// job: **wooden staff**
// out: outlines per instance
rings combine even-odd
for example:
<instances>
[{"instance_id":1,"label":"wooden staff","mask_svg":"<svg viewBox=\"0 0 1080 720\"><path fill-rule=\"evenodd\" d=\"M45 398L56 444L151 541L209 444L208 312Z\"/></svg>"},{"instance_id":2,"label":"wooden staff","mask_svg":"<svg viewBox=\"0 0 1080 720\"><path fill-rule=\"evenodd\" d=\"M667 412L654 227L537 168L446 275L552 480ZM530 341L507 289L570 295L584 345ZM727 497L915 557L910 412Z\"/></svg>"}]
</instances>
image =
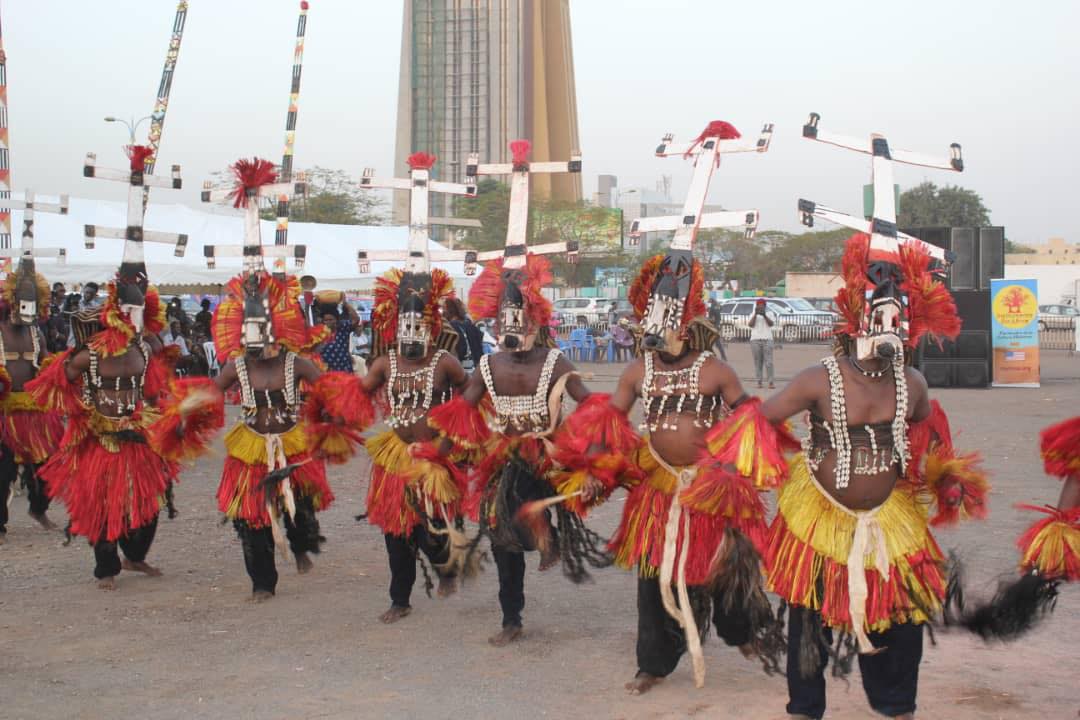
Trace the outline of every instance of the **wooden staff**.
<instances>
[{"instance_id":1,"label":"wooden staff","mask_svg":"<svg viewBox=\"0 0 1080 720\"><path fill-rule=\"evenodd\" d=\"M307 14L309 3L305 0L300 3L300 11L297 27L297 33L287 116L284 152L278 176L278 182L282 184L290 184L293 178L293 158L299 93L301 81ZM275 245L287 246L290 198L290 192L282 192L277 199L277 211L275 239ZM286 270L285 257L277 257L274 262L274 273L282 276Z\"/></svg>"}]
</instances>

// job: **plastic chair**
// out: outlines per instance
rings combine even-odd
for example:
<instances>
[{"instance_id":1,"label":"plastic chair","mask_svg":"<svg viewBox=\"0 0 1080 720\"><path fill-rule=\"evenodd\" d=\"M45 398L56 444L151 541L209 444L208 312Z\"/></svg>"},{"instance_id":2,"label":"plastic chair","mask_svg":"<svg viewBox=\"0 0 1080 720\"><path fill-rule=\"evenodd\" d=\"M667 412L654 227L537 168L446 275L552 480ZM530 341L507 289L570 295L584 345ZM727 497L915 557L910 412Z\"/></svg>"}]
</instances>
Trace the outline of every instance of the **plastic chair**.
<instances>
[{"instance_id":1,"label":"plastic chair","mask_svg":"<svg viewBox=\"0 0 1080 720\"><path fill-rule=\"evenodd\" d=\"M588 336L586 329L582 328L576 328L570 331L569 340L569 347L571 358L580 361L582 353L584 352L586 339Z\"/></svg>"},{"instance_id":2,"label":"plastic chair","mask_svg":"<svg viewBox=\"0 0 1080 720\"><path fill-rule=\"evenodd\" d=\"M586 356L589 362L593 362L596 361L597 347L595 337L586 331L583 344L583 351L588 354Z\"/></svg>"}]
</instances>

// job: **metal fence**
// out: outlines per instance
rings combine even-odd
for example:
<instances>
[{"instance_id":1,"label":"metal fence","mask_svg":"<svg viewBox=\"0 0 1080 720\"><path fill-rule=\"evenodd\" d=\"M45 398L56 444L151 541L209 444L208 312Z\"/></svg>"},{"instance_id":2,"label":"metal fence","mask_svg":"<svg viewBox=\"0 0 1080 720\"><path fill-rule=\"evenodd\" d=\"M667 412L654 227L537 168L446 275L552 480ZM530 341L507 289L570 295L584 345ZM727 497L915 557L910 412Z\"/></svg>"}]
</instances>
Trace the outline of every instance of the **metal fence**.
<instances>
[{"instance_id":1,"label":"metal fence","mask_svg":"<svg viewBox=\"0 0 1080 720\"><path fill-rule=\"evenodd\" d=\"M1043 349L1076 351L1077 347L1077 318L1066 316L1056 316L1042 315L1039 319L1039 346Z\"/></svg>"}]
</instances>

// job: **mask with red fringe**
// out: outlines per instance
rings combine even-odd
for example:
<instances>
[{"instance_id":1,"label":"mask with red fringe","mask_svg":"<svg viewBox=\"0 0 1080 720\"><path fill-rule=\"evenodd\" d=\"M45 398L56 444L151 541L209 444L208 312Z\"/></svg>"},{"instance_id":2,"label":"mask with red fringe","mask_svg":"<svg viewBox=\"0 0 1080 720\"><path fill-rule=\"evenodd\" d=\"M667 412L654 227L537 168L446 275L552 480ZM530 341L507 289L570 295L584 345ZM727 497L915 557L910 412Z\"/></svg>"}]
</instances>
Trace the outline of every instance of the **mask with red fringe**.
<instances>
[{"instance_id":1,"label":"mask with red fringe","mask_svg":"<svg viewBox=\"0 0 1080 720\"><path fill-rule=\"evenodd\" d=\"M693 321L708 314L704 299L704 273L701 265L689 251L673 250L664 255L657 255L647 260L631 285L628 296L644 334L643 345L645 349L679 354L688 336L688 328Z\"/></svg>"},{"instance_id":2,"label":"mask with red fringe","mask_svg":"<svg viewBox=\"0 0 1080 720\"><path fill-rule=\"evenodd\" d=\"M414 273L395 268L376 279L372 315L373 330L380 335L382 347L398 346L398 352L405 357L416 359L425 357L433 339L438 337L442 327L442 304L448 299L454 297L452 278L442 269L432 269L430 273Z\"/></svg>"},{"instance_id":3,"label":"mask with red fringe","mask_svg":"<svg viewBox=\"0 0 1080 720\"><path fill-rule=\"evenodd\" d=\"M313 329L306 324L299 298L301 291L298 279L291 275L278 278L265 271L255 273L247 273L233 277L225 286L225 297L215 311L211 322L217 355L223 361L240 357L248 349L260 348L271 353L279 346L291 352L300 353L308 352L327 337L325 326ZM246 306L255 295L265 304L269 320L269 328L263 341L265 345L252 345L245 334Z\"/></svg>"},{"instance_id":4,"label":"mask with red fringe","mask_svg":"<svg viewBox=\"0 0 1080 720\"><path fill-rule=\"evenodd\" d=\"M539 338L546 345L549 341L547 330L551 320L552 304L541 292L542 288L550 285L553 279L549 261L543 256L528 254L524 268L504 269L504 260L500 258L487 264L469 291L469 312L475 318L495 318L499 343L506 350L520 352L530 350Z\"/></svg>"},{"instance_id":5,"label":"mask with red fringe","mask_svg":"<svg viewBox=\"0 0 1080 720\"><path fill-rule=\"evenodd\" d=\"M961 324L954 301L948 290L931 272L932 257L920 246L901 244L898 254L886 255L870 248L870 236L856 232L847 241L841 264L844 285L834 298L840 317L834 334L855 340L854 353L858 359L889 358L897 352L914 349L924 337L929 337L940 345L942 341L955 339L960 334Z\"/></svg>"}]
</instances>

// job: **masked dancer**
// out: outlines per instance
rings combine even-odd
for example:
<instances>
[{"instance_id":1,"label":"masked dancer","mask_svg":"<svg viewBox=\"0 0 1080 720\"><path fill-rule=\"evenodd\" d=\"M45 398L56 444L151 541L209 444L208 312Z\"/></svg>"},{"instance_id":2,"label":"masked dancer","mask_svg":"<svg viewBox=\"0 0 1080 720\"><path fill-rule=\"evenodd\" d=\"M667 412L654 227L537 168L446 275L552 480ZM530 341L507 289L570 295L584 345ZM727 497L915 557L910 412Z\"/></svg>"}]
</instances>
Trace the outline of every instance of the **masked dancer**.
<instances>
[{"instance_id":1,"label":"masked dancer","mask_svg":"<svg viewBox=\"0 0 1080 720\"><path fill-rule=\"evenodd\" d=\"M275 546L292 550L298 573L308 573L313 565L309 555L319 552L322 541L316 512L326 509L335 499L326 476L326 461L343 462L353 453L357 431L371 423L373 409L352 373L322 372L307 356L326 336L325 330L307 326L299 300L301 289L295 275L275 276L266 270L264 256L283 256L295 248L261 245L259 222L259 200L292 190L277 183L273 163L258 158L234 163L235 186L225 195L244 212L244 246L215 246L212 252L221 256L231 251L244 257L244 271L227 283L225 297L215 310L212 325L217 356L226 361L215 382L221 390L240 384L241 417L225 437L227 456L217 495L219 508L234 524L242 542L245 564L252 583L252 599L259 603L274 596L278 579L275 561ZM204 200L214 200L221 192L204 193Z\"/></svg>"},{"instance_id":2,"label":"masked dancer","mask_svg":"<svg viewBox=\"0 0 1080 720\"><path fill-rule=\"evenodd\" d=\"M23 479L28 492L30 516L46 529L55 529L55 525L47 516L49 498L38 472L41 465L58 450L64 427L63 416L55 411L47 411L37 404L23 386L38 374L47 356L45 338L38 324L48 319L50 310L49 288L45 278L36 272L33 256L24 254L20 259L16 272L8 274L3 285L3 306L0 310L0 410L3 414L0 424L0 544L5 539L9 499L17 480L19 465L23 467Z\"/></svg>"},{"instance_id":3,"label":"masked dancer","mask_svg":"<svg viewBox=\"0 0 1080 720\"><path fill-rule=\"evenodd\" d=\"M705 456L705 432L748 399L734 371L711 352L718 331L707 319L703 267L691 254L698 228L740 226L751 237L757 223L757 211L703 213L708 184L722 153L767 150L772 128L766 124L757 143L744 145L733 125L715 120L692 143L676 146L666 136L656 154L694 157L694 176L681 215L635 220L632 231L675 230L670 251L646 261L628 293L638 322L637 357L623 372L613 396L594 394L569 417L557 435L557 460L566 467L557 489L563 496L581 495L569 502L580 512L608 497L620 485L629 490L620 524L609 546L618 566L638 573L637 675L625 688L632 693L643 693L674 671L683 653L690 652L696 686L703 687L705 670L701 641L711 621L726 644L739 646L745 655L761 654L770 669L779 650L777 627L762 587L759 553L766 531L765 510L751 481L730 474L724 479L726 493L685 499L681 495L702 475L711 487L718 470ZM642 439L629 424L628 415L639 400L643 412Z\"/></svg>"}]
</instances>

